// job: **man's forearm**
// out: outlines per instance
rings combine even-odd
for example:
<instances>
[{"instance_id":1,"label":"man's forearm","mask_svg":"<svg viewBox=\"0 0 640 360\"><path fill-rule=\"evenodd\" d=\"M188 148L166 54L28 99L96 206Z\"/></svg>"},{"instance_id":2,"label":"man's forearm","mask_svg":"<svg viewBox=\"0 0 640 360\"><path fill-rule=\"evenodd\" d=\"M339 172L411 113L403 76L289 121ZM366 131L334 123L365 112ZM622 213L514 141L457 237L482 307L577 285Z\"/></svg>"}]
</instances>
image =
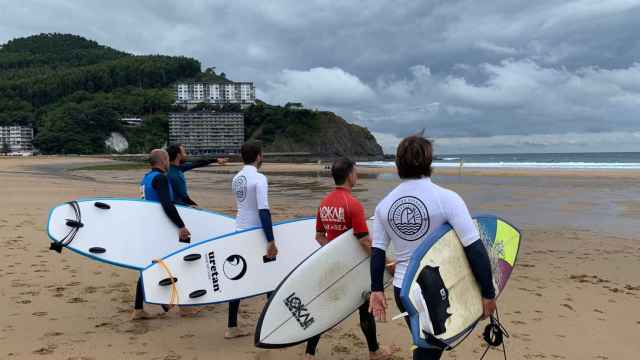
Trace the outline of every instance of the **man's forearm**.
<instances>
[{"instance_id":1,"label":"man's forearm","mask_svg":"<svg viewBox=\"0 0 640 360\"><path fill-rule=\"evenodd\" d=\"M479 240L464 248L465 253L470 265L473 274L480 287L483 298L488 299L494 299L496 295L493 283L492 269L489 257L485 247L482 241Z\"/></svg>"},{"instance_id":2,"label":"man's forearm","mask_svg":"<svg viewBox=\"0 0 640 360\"><path fill-rule=\"evenodd\" d=\"M384 250L374 247L370 249L372 253L371 258L371 265L370 269L371 281L371 290L372 292L384 290L384 273L385 269L386 253Z\"/></svg>"},{"instance_id":3,"label":"man's forearm","mask_svg":"<svg viewBox=\"0 0 640 360\"><path fill-rule=\"evenodd\" d=\"M363 234L357 234L355 235L358 239L361 246L370 257L372 255L371 244L371 239L367 233Z\"/></svg>"},{"instance_id":4,"label":"man's forearm","mask_svg":"<svg viewBox=\"0 0 640 360\"><path fill-rule=\"evenodd\" d=\"M181 171L184 172L194 169L207 166L217 161L216 159L209 159L207 160L201 160L189 163L183 164L178 166Z\"/></svg>"},{"instance_id":5,"label":"man's forearm","mask_svg":"<svg viewBox=\"0 0 640 360\"><path fill-rule=\"evenodd\" d=\"M169 188L169 184L166 178L162 178L156 177L157 181L153 185L157 192L162 207L165 213L170 220L179 228L185 227L184 223L181 218L176 208L171 199Z\"/></svg>"},{"instance_id":6,"label":"man's forearm","mask_svg":"<svg viewBox=\"0 0 640 360\"><path fill-rule=\"evenodd\" d=\"M259 216L263 231L267 240L267 242L271 242L274 241L273 228L270 210L268 209L260 209L259 212Z\"/></svg>"}]
</instances>

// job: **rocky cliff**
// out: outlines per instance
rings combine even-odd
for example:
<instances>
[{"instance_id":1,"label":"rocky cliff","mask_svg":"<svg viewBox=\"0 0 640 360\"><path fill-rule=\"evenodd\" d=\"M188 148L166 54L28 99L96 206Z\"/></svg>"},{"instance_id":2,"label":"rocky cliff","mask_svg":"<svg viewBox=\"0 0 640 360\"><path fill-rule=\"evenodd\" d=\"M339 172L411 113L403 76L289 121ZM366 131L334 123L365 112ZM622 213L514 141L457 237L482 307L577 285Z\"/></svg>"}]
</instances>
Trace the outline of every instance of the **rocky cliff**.
<instances>
[{"instance_id":1,"label":"rocky cliff","mask_svg":"<svg viewBox=\"0 0 640 360\"><path fill-rule=\"evenodd\" d=\"M319 112L318 114L320 125L319 129L309 129L313 132L311 137L301 141L285 135L277 136L272 143L266 145L265 149L270 152L306 152L330 157L339 156L366 157L382 157L383 153L382 149L368 129L357 125L348 123L342 118L331 112Z\"/></svg>"}]
</instances>

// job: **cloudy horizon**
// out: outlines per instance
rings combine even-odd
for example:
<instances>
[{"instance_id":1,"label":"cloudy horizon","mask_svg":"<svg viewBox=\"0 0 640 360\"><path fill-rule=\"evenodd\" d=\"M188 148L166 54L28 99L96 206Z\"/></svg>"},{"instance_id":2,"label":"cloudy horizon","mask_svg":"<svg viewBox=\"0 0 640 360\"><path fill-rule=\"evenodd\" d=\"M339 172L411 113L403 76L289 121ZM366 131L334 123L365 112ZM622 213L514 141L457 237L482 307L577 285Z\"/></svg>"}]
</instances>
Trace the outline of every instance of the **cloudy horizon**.
<instances>
[{"instance_id":1,"label":"cloudy horizon","mask_svg":"<svg viewBox=\"0 0 640 360\"><path fill-rule=\"evenodd\" d=\"M302 102L306 107L333 111L347 120L369 128L388 154L402 137L425 129L426 135L435 140L437 153L640 151L640 129L637 124L640 111L640 41L635 30L640 13L640 0L516 1L407 1L392 3L385 1L331 3L326 1L236 2L186 0L178 4L167 1L110 2L28 1L17 3L0 0L0 45L14 38L45 32L73 33L123 51L139 54L183 55L199 59L204 68L213 66L235 81L253 81L257 88L257 97L270 103Z\"/></svg>"}]
</instances>

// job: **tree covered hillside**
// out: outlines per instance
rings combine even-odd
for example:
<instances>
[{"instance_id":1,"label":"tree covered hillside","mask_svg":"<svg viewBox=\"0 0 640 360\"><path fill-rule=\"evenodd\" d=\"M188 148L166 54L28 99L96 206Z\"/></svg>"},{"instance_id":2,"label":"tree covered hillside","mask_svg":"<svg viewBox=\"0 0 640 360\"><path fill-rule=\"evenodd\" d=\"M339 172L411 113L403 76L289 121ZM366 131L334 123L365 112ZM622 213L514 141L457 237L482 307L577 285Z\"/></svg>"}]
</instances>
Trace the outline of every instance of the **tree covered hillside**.
<instances>
[{"instance_id":1,"label":"tree covered hillside","mask_svg":"<svg viewBox=\"0 0 640 360\"><path fill-rule=\"evenodd\" d=\"M232 82L222 73L218 75L211 69L201 70L200 62L192 58L155 55L147 56L136 56L104 46L76 35L62 34L42 34L12 40L0 47L0 125L27 125L35 127L34 146L45 154L96 154L106 152L105 141L113 131L123 134L129 143L129 153L144 153L153 148L163 146L168 140L168 112L183 110L174 108L175 97L173 85L180 79L221 83ZM287 108L260 103L245 110L245 138L263 140L268 151L309 152L331 155L382 155L382 150L368 130L348 123L332 113ZM192 111L241 111L238 105L227 105L221 108L203 104ZM142 127L126 127L120 121L121 117L142 116L144 120Z\"/></svg>"},{"instance_id":2,"label":"tree covered hillside","mask_svg":"<svg viewBox=\"0 0 640 360\"><path fill-rule=\"evenodd\" d=\"M174 99L171 85L179 79L195 77L200 74L200 64L197 60L184 57L155 56L136 56L112 49L75 35L59 34L43 34L24 38L12 40L0 48L0 125L32 125L36 131L35 146L45 153L73 153L88 154L105 152L104 141L113 130L125 134L130 143L130 152L147 152L149 147L160 146L166 141L167 124L166 113L171 110ZM120 117L129 115L141 115L145 117L145 129L125 129L119 121Z\"/></svg>"}]
</instances>

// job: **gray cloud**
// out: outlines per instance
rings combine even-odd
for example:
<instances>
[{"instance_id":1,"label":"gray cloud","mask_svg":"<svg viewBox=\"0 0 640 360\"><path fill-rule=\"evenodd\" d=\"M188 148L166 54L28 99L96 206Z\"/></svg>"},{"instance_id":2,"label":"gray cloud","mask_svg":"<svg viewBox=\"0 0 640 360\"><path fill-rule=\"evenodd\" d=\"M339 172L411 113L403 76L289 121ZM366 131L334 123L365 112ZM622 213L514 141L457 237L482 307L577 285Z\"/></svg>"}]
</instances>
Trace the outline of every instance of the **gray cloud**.
<instances>
[{"instance_id":1,"label":"gray cloud","mask_svg":"<svg viewBox=\"0 0 640 360\"><path fill-rule=\"evenodd\" d=\"M401 3L378 0L365 3L353 1L189 1L33 1L12 2L0 0L0 41L41 32L67 32L80 34L110 46L139 54L156 53L192 56L238 80L254 80L260 97L277 103L298 100L310 107L330 108L349 120L368 126L390 149L397 138L424 128L450 152L481 151L571 151L578 146L573 139L594 137L591 150L617 150L621 139L616 134L635 132L640 104L640 41L636 34L640 1L624 0L521 1L505 0L488 2L407 0ZM639 150L631 137L624 149Z\"/></svg>"}]
</instances>

